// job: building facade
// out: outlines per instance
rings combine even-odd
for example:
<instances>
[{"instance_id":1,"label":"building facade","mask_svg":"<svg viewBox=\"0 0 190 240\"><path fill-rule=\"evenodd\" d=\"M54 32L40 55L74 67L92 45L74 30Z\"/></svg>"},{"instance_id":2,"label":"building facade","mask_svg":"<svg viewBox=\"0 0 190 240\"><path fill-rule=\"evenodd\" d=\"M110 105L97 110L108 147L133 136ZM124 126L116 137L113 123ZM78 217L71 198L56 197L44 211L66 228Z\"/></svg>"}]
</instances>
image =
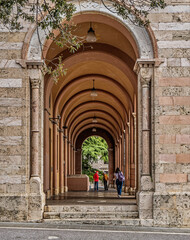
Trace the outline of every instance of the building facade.
<instances>
[{"instance_id":1,"label":"building facade","mask_svg":"<svg viewBox=\"0 0 190 240\"><path fill-rule=\"evenodd\" d=\"M43 32L39 31L40 41L44 43L43 54L47 60L51 61L59 56L63 57L64 65L67 70L66 76L62 76L56 85L49 75L42 76L41 69L43 62L41 48L35 26L25 24L21 31L12 33L2 26L0 30L0 152L0 221L38 221L42 219L46 199L54 195L58 195L68 191L67 182L67 177L81 173L81 147L84 140L89 136L96 135L103 137L108 143L109 151L109 170L110 182L113 177L114 169L119 166L125 174L125 191L132 189L137 199L139 217L142 225L190 227L190 19L190 7L189 0L166 0L167 6L163 9L154 10L148 15L151 22L149 28L139 28L106 8L100 0L74 0L77 9L72 21L76 24L75 33L80 36L85 36L91 23L98 40L94 43L84 42L84 46L73 55L66 48L60 49L50 40L46 40ZM93 79L98 96L91 96ZM91 123L95 114L98 123ZM105 1L106 5L111 8L110 1ZM96 132L91 131L95 126Z\"/></svg>"}]
</instances>

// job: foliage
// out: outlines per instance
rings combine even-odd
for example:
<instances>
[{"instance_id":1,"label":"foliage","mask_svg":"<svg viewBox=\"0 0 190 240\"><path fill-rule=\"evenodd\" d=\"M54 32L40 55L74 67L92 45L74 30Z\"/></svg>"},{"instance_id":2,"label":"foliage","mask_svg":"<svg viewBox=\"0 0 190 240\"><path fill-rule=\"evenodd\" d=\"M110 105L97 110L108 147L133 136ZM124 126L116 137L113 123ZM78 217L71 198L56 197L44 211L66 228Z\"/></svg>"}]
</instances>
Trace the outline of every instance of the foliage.
<instances>
[{"instance_id":1,"label":"foliage","mask_svg":"<svg viewBox=\"0 0 190 240\"><path fill-rule=\"evenodd\" d=\"M123 19L127 19L131 21L134 24L138 26L148 26L149 22L148 15L149 14L151 10L158 8L165 8L166 4L164 1L165 0L112 0L113 4L113 6L115 9L116 13L122 17ZM101 1L104 2L104 0Z\"/></svg>"},{"instance_id":2,"label":"foliage","mask_svg":"<svg viewBox=\"0 0 190 240\"><path fill-rule=\"evenodd\" d=\"M93 182L93 176L97 169L92 168L91 164L94 162L98 162L97 161L99 158L105 161L104 162L104 163L108 163L108 146L106 142L103 138L95 136L92 136L85 140L82 147L82 164L83 174L87 174L88 175L91 182ZM100 180L102 180L102 178L103 172L99 171L100 175Z\"/></svg>"},{"instance_id":3,"label":"foliage","mask_svg":"<svg viewBox=\"0 0 190 240\"><path fill-rule=\"evenodd\" d=\"M103 138L96 136L92 136L85 140L82 147L82 153L83 159L89 160L87 161L90 163L97 162L98 158L102 159L106 163L108 163L108 146L106 142Z\"/></svg>"},{"instance_id":4,"label":"foliage","mask_svg":"<svg viewBox=\"0 0 190 240\"><path fill-rule=\"evenodd\" d=\"M73 53L77 51L80 48L84 41L84 37L75 36L73 33L73 29L74 27L71 21L73 15L76 10L75 5L71 2L73 1L61 0L0 0L0 23L6 27L11 31L17 31L22 29L26 22L35 23L37 28L38 39L42 50L43 48L39 34L39 28L43 30L45 35L47 39L50 39L56 43L60 48L67 47ZM148 13L153 9L158 8L164 8L166 5L164 0L110 0L108 5L108 1L100 0L109 11L113 12L113 11L119 15L124 19L128 19L138 26L147 26L149 23L148 17ZM57 81L62 70L64 70L64 74L67 72L63 69L64 65L60 62L56 63L53 67L49 67L49 62L46 61L47 66L43 68L48 74L52 74L55 81ZM54 30L59 31L59 37L54 36ZM41 57L46 60L43 56ZM63 24L63 19L65 20Z\"/></svg>"}]
</instances>

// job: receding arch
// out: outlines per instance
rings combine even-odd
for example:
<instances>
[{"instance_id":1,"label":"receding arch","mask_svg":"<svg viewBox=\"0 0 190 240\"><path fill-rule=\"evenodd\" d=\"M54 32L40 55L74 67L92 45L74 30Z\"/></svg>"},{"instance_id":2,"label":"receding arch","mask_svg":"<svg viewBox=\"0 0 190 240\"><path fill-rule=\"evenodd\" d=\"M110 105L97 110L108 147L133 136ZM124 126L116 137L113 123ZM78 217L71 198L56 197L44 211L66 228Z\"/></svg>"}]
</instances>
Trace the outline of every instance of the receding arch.
<instances>
[{"instance_id":1,"label":"receding arch","mask_svg":"<svg viewBox=\"0 0 190 240\"><path fill-rule=\"evenodd\" d=\"M109 180L111 184L113 180L113 173L115 168L114 159L114 154L115 154L114 150L115 144L113 138L107 130L102 128L97 128L97 130L95 133L91 131L91 128L86 128L88 129L83 128L77 137L75 145L76 149L81 149L82 147L82 145L85 140L86 139L91 136L98 136L102 137L106 141L108 145L109 156ZM80 155L79 153L77 156L76 154L76 171L80 171L82 167Z\"/></svg>"},{"instance_id":2,"label":"receding arch","mask_svg":"<svg viewBox=\"0 0 190 240\"><path fill-rule=\"evenodd\" d=\"M94 126L91 128L100 127L105 127L115 136L113 137L119 139L119 135L115 127L112 123L109 122L104 119L101 119L98 123L94 124L92 123L91 119L87 118L89 119L83 119L83 121L79 122L75 128L73 130L72 134L71 139L74 139L77 134L83 126Z\"/></svg>"},{"instance_id":3,"label":"receding arch","mask_svg":"<svg viewBox=\"0 0 190 240\"><path fill-rule=\"evenodd\" d=\"M74 108L72 111L75 111L76 109L81 107L82 109L84 105L87 106L89 106L90 109L93 105L97 108L97 106L98 104L101 108L101 106L105 106L108 109L112 110L118 117L122 127L122 129L124 129L124 125L125 125L123 120L119 112L112 106L104 102L98 101L90 101L83 103ZM63 116L61 119L61 124L63 125L65 124L67 127L67 120L66 118L64 123L63 119ZM62 116L62 112L61 115Z\"/></svg>"},{"instance_id":4,"label":"receding arch","mask_svg":"<svg viewBox=\"0 0 190 240\"><path fill-rule=\"evenodd\" d=\"M91 119L92 120L95 116L97 120L100 118L108 119L108 121L112 122L117 129L119 133L120 130L120 132L122 131L118 123L114 117L108 113L104 112L106 111L102 111L98 110L98 111L89 110L87 111L86 111L80 114L73 119L69 125L68 123L68 127L73 126L74 126L77 121L80 121L80 119L86 119L87 117ZM72 129L71 130L72 132Z\"/></svg>"}]
</instances>

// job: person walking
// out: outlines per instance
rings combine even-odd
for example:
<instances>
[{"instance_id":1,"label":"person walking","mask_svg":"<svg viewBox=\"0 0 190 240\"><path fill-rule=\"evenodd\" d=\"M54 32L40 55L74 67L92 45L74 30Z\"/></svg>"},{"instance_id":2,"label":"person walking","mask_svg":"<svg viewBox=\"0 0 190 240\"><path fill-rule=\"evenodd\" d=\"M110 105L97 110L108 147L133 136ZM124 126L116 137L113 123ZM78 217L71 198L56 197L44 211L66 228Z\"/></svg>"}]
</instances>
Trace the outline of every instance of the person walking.
<instances>
[{"instance_id":1,"label":"person walking","mask_svg":"<svg viewBox=\"0 0 190 240\"><path fill-rule=\"evenodd\" d=\"M105 171L103 174L104 190L106 190L104 191L108 190L108 186L107 184L108 178L108 176Z\"/></svg>"},{"instance_id":2,"label":"person walking","mask_svg":"<svg viewBox=\"0 0 190 240\"><path fill-rule=\"evenodd\" d=\"M120 170L121 169L117 168L114 175L115 175L117 190L118 196L120 199L122 190L123 182L125 179L124 175L123 174Z\"/></svg>"},{"instance_id":3,"label":"person walking","mask_svg":"<svg viewBox=\"0 0 190 240\"><path fill-rule=\"evenodd\" d=\"M94 191L98 191L98 185L99 177L98 172L97 170L93 177L94 181Z\"/></svg>"}]
</instances>

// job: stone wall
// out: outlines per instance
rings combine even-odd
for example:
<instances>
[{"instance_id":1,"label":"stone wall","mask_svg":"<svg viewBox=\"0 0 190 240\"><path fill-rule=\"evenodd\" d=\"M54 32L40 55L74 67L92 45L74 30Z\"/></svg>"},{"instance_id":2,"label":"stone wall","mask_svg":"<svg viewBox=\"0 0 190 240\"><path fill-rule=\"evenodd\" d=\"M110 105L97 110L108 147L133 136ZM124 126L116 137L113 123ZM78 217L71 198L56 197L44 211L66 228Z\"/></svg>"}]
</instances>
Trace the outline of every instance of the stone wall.
<instances>
[{"instance_id":1,"label":"stone wall","mask_svg":"<svg viewBox=\"0 0 190 240\"><path fill-rule=\"evenodd\" d=\"M25 36L25 32L17 33L10 33L5 29L1 27L0 40L0 199L0 210L1 208L0 220L26 220L28 216L27 186L29 177L29 150L28 148L29 134L28 130L29 126L28 115L29 117L29 100L27 72L20 67L14 60L21 58L21 53L22 43Z\"/></svg>"},{"instance_id":2,"label":"stone wall","mask_svg":"<svg viewBox=\"0 0 190 240\"><path fill-rule=\"evenodd\" d=\"M158 55L159 59L163 59L163 63L155 71L154 92L155 96L154 101L155 141L154 152L155 150L155 191L153 199L153 216L155 225L162 226L190 226L190 221L188 220L190 216L190 138L190 46L190 5L188 0L179 1L169 0L168 5L164 10L159 10L159 12L150 14L151 25L157 40L158 48Z\"/></svg>"},{"instance_id":3,"label":"stone wall","mask_svg":"<svg viewBox=\"0 0 190 240\"><path fill-rule=\"evenodd\" d=\"M153 157L153 170L155 178L155 190L153 196L153 217L155 226L177 226L190 227L190 114L190 19L190 7L189 0L166 0L168 5L165 9L152 12L149 16L151 22L151 27L156 38L158 46L158 57L162 62L159 67L155 68L153 85L154 89L153 96L153 123L155 138L155 143L152 147ZM41 196L37 194L31 197L30 172L30 85L28 71L15 62L21 58L21 51L25 35L29 29L26 24L24 28L20 33L9 33L8 30L1 26L0 31L0 221L20 221L32 219L33 212L31 206L36 206L36 212L41 209L38 218L40 219L41 214L42 191Z\"/></svg>"}]
</instances>

